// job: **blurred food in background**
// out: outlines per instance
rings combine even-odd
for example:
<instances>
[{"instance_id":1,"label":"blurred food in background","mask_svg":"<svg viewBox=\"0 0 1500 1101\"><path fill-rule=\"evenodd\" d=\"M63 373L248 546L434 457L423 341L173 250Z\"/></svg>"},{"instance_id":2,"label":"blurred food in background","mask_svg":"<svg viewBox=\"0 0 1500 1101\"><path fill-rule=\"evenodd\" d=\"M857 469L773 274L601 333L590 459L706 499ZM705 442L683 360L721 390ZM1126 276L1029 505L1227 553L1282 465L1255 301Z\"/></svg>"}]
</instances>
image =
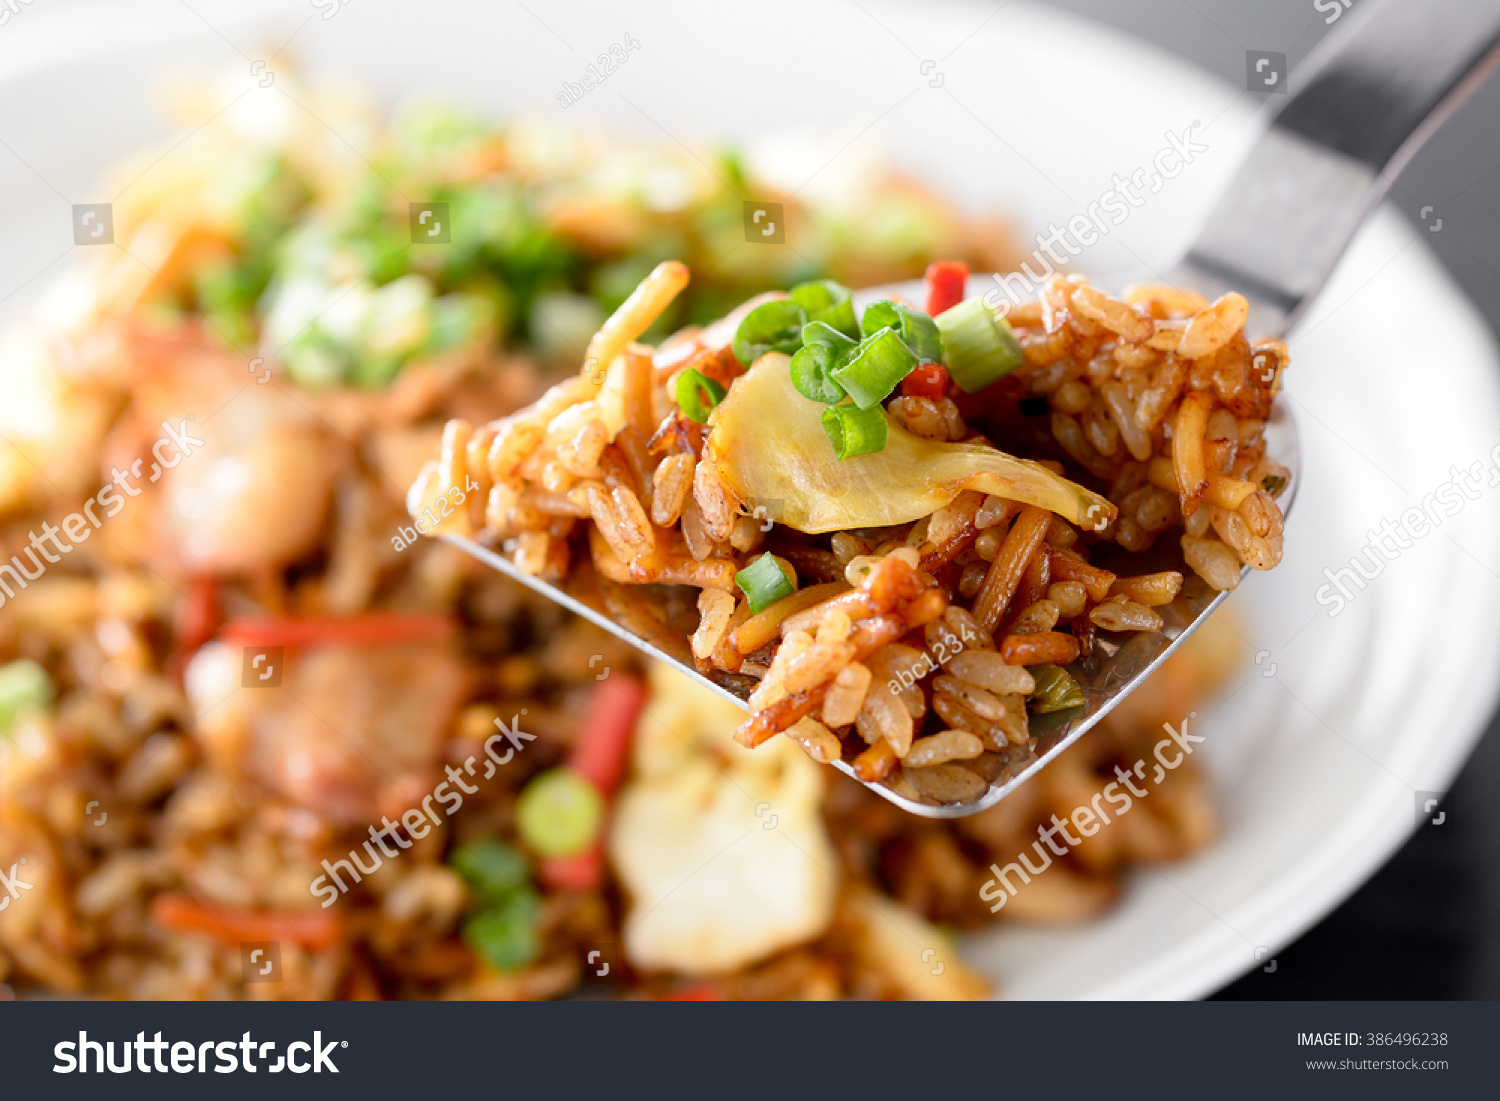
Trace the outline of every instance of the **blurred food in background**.
<instances>
[{"instance_id":1,"label":"blurred food in background","mask_svg":"<svg viewBox=\"0 0 1500 1101\"><path fill-rule=\"evenodd\" d=\"M449 417L486 418L533 400L560 371L572 371L596 326L662 257L688 260L696 280L662 330L718 316L761 289L826 275L856 286L916 276L934 256L962 257L976 270L1007 269L1013 252L1002 221L965 219L930 191L887 171L829 205L771 191L737 155L517 121L492 126L448 106L406 105L385 125L357 94L282 79L289 95L230 101L211 85L179 89L174 108L187 136L140 154L111 173L115 245L90 250L0 346L0 843L0 981L20 989L134 998L550 997L568 994L706 998L982 996L988 988L955 954L953 933L994 920L979 894L991 862L1013 860L1041 824L1086 799L1224 675L1230 647L1204 638L1042 777L990 812L954 825L911 818L783 745L754 756L731 741L737 712L638 664L634 653L441 543L411 540L401 496ZM1008 903L1001 920L1081 920L1108 905L1131 863L1179 858L1212 836L1205 784L1190 762L1139 810L1080 846ZM746 242L745 199L783 203L788 245ZM249 944L278 944L274 975L248 965ZM438 223L444 243L412 243Z\"/></svg>"}]
</instances>

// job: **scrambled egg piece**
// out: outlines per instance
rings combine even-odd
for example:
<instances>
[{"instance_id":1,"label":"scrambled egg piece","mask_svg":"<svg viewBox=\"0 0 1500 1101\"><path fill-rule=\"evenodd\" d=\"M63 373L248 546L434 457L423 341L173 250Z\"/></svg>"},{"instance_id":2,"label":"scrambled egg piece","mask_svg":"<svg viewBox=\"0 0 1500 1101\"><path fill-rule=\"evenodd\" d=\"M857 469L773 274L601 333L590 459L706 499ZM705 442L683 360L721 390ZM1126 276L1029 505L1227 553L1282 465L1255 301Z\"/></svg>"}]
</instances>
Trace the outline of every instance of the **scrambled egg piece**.
<instances>
[{"instance_id":1,"label":"scrambled egg piece","mask_svg":"<svg viewBox=\"0 0 1500 1101\"><path fill-rule=\"evenodd\" d=\"M664 665L652 669L652 698L637 728L632 777L619 796L608 853L631 899L623 928L625 952L638 968L701 975L729 972L822 933L832 920L838 881L837 861L819 815L824 772L792 741L780 737L751 752L735 743L731 734L743 715L733 705Z\"/></svg>"}]
</instances>

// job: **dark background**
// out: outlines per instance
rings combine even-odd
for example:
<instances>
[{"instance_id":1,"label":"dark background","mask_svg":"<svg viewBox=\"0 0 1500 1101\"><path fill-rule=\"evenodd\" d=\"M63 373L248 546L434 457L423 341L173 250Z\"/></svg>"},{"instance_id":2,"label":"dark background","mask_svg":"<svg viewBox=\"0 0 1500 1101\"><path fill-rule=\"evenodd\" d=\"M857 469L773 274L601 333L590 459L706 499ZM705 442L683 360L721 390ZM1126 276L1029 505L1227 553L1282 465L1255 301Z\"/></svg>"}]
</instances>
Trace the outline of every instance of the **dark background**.
<instances>
[{"instance_id":1,"label":"dark background","mask_svg":"<svg viewBox=\"0 0 1500 1101\"><path fill-rule=\"evenodd\" d=\"M1409 999L1500 998L1500 732L1498 715L1445 799L1443 824L1425 826L1353 897L1296 942L1278 952L1274 973L1254 969L1214 997L1236 999L1378 998ZM1398 180L1390 199L1416 226L1440 226L1427 240L1497 332L1500 328L1500 79L1494 77L1420 153ZM1177 54L1239 86L1245 86L1247 50L1285 52L1292 68L1351 12L1327 24L1333 0L1324 0L1321 12L1308 0L1050 0L1053 5L1110 25Z\"/></svg>"}]
</instances>

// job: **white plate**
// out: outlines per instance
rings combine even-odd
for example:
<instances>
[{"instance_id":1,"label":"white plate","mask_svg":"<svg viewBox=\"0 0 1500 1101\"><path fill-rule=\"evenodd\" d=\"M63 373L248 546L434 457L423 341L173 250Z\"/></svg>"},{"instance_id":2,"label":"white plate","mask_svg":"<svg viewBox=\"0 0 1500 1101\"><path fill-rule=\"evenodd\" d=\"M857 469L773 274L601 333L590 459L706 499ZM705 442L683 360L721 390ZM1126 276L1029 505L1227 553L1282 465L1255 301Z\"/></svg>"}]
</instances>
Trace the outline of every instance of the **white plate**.
<instances>
[{"instance_id":1,"label":"white plate","mask_svg":"<svg viewBox=\"0 0 1500 1101\"><path fill-rule=\"evenodd\" d=\"M665 141L719 135L747 141L772 158L787 182L837 194L840 178L872 150L884 150L972 206L1004 206L1035 231L1083 212L1121 175L1144 167L1192 122L1206 150L1071 267L1098 277L1175 257L1256 128L1249 97L1131 39L1044 9L941 3L695 5L623 11L618 4L355 3L88 3L22 7L5 30L0 69L1 208L0 313L13 316L58 269L70 242L67 202L90 202L105 164L166 130L147 105L152 79L173 63L228 67L251 89L251 65L291 34L309 72L348 72L388 97L435 87L496 114L522 109L613 124ZM970 939L969 956L1013 997L1192 997L1212 991L1305 930L1382 863L1415 827L1417 792L1445 789L1479 734L1496 698L1495 652L1500 622L1500 493L1487 483L1500 415L1494 356L1485 327L1412 228L1387 209L1366 228L1294 342L1289 387L1303 433L1306 479L1286 536L1287 560L1274 574L1253 577L1236 597L1259 661L1196 722L1223 822L1221 839L1195 860L1134 875L1123 903L1100 921L1073 929L1002 928ZM1485 464L1477 497L1402 554L1336 618L1316 598L1326 568L1343 566L1378 526L1475 461ZM555 94L628 30L642 45L616 75L564 113ZM246 24L245 11L272 12L268 23Z\"/></svg>"}]
</instances>

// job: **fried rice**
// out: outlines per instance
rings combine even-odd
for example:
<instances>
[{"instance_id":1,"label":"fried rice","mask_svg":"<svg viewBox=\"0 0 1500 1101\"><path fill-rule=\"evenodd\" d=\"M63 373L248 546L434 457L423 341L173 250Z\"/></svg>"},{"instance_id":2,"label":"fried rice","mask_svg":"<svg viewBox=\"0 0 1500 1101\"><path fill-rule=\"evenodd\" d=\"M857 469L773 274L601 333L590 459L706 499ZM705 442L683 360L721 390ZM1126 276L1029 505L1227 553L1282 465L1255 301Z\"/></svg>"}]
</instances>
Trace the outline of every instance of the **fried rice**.
<instances>
[{"instance_id":1,"label":"fried rice","mask_svg":"<svg viewBox=\"0 0 1500 1101\"><path fill-rule=\"evenodd\" d=\"M191 135L121 168L115 249L97 251L53 290L39 320L6 333L0 363L10 399L0 419L0 865L15 893L0 895L0 994L190 999L975 997L991 990L957 955L950 932L996 921L978 897L990 863L1011 859L1050 816L1086 800L1234 663L1232 636L1211 627L1111 718L999 807L954 825L916 820L813 762L785 738L751 753L732 740L735 710L641 664L632 650L444 544L412 539L402 491L441 437L454 486L456 455L493 457L499 430L462 428L527 406L551 380L546 365L572 353L663 252L688 244L699 287L661 327L712 317L755 289L812 274L785 248L755 250L756 269L705 268L740 206L678 154L420 108L386 129L356 102L292 88L355 144L294 113L272 126L208 95L178 105ZM516 497L491 533L536 573L599 560L628 588L603 533L581 548L595 502L574 492L600 462L615 473L592 488L622 547L643 521L618 487L631 484L649 524L709 550L678 561L688 585L766 545L808 580L878 595L888 579L919 588L894 616L930 592L915 526L810 539L728 518L701 461L702 429L674 422L666 452L650 449L660 385L687 363L733 370L711 326L649 356L624 346L654 417L604 443L575 432ZM1108 907L1130 866L1180 857L1210 840L1213 817L1202 773L1188 760L1142 808L1092 837L1014 898L997 920L1080 921ZM823 273L861 283L916 275L926 261L977 239L970 262L1003 270L1004 232L963 222L930 193L892 177L835 213L784 200L805 241L827 233ZM1117 456L1075 391L1073 327L1018 323L1032 385L1080 425L1101 461ZM972 580L1013 510L970 497L950 516L953 569ZM408 194L437 195L458 214L453 246L403 247ZM894 202L923 230L909 252L890 249L839 227ZM687 204L665 210L627 181L643 164L692 177ZM1060 620L1089 578L1048 523L1069 580L1018 584L1032 605L1056 589ZM765 681L786 615L750 650L706 649ZM948 405L910 401L898 413L912 432L963 432ZM821 707L852 709L874 655L840 667ZM944 673L966 684L995 684L990 648L965 648ZM972 741L931 736L912 742L929 769L968 759ZM474 461L485 492L462 498L468 531L483 532L497 477ZM701 848L717 830L754 828L745 859ZM202 442L165 470L164 422ZM1239 446L1209 463L1223 475L1256 476ZM247 962L274 943L274 975ZM1146 606L1155 590L1140 582L1129 597Z\"/></svg>"},{"instance_id":2,"label":"fried rice","mask_svg":"<svg viewBox=\"0 0 1500 1101\"><path fill-rule=\"evenodd\" d=\"M1264 430L1287 358L1284 344L1246 340L1247 300L1229 293L1212 304L1185 289L1141 285L1114 299L1077 277L1052 277L1038 299L1000 316L953 286L954 265L933 265L930 316L884 300L845 315L843 388L798 372L813 342L793 331L781 347L756 342L768 316L790 317L803 333L830 332L791 298L761 296L707 329L683 331L654 349L633 342L689 281L684 264L661 264L593 339L583 371L525 409L477 426L455 419L409 495L409 509L435 533L471 536L508 551L520 569L566 587L597 589L619 622L746 695L751 714L736 735L749 748L784 732L818 762L847 761L857 776L924 803L967 803L1035 759L1029 716L1084 704L1070 667L1091 655L1098 640L1163 629L1161 609L1191 584L1220 591L1235 588L1245 567L1268 571L1281 560L1286 469L1266 454ZM1012 363L961 385L963 314L1012 352ZM873 391L857 374L880 341L902 358ZM870 445L848 456L834 416L864 420ZM948 351L913 355L921 323L948 334ZM696 589L697 623L683 635L681 587ZM846 289L822 283L817 301L849 303ZM888 322L903 308L913 327L898 336ZM466 508L447 509L453 494L466 493Z\"/></svg>"}]
</instances>

